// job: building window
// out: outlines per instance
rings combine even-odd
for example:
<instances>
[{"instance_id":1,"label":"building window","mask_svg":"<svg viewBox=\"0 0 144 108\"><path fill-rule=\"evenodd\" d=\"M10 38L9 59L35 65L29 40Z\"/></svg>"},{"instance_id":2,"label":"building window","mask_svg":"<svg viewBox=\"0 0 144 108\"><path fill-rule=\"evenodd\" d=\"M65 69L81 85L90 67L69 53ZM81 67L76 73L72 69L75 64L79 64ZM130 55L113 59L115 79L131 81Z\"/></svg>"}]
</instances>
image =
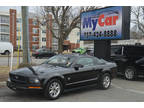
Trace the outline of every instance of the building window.
<instances>
[{"instance_id":1,"label":"building window","mask_svg":"<svg viewBox=\"0 0 144 108\"><path fill-rule=\"evenodd\" d=\"M38 28L33 28L33 33L36 34L38 33Z\"/></svg>"},{"instance_id":2,"label":"building window","mask_svg":"<svg viewBox=\"0 0 144 108\"><path fill-rule=\"evenodd\" d=\"M38 36L33 36L32 39L33 42L37 42L38 40Z\"/></svg>"},{"instance_id":3,"label":"building window","mask_svg":"<svg viewBox=\"0 0 144 108\"><path fill-rule=\"evenodd\" d=\"M0 41L8 42L9 40L9 35L5 34L1 34L0 37Z\"/></svg>"},{"instance_id":4,"label":"building window","mask_svg":"<svg viewBox=\"0 0 144 108\"><path fill-rule=\"evenodd\" d=\"M38 25L38 21L34 20L33 21L33 25L36 25L34 26Z\"/></svg>"},{"instance_id":5,"label":"building window","mask_svg":"<svg viewBox=\"0 0 144 108\"><path fill-rule=\"evenodd\" d=\"M17 23L21 23L22 21L22 19L21 18L17 18L16 21Z\"/></svg>"},{"instance_id":6,"label":"building window","mask_svg":"<svg viewBox=\"0 0 144 108\"><path fill-rule=\"evenodd\" d=\"M46 33L46 30L42 30L42 33Z\"/></svg>"},{"instance_id":7,"label":"building window","mask_svg":"<svg viewBox=\"0 0 144 108\"><path fill-rule=\"evenodd\" d=\"M53 37L52 43L57 44L58 42L58 40L54 38Z\"/></svg>"},{"instance_id":8,"label":"building window","mask_svg":"<svg viewBox=\"0 0 144 108\"><path fill-rule=\"evenodd\" d=\"M40 47L36 44L33 44L32 46L32 50L35 50L39 48Z\"/></svg>"},{"instance_id":9,"label":"building window","mask_svg":"<svg viewBox=\"0 0 144 108\"><path fill-rule=\"evenodd\" d=\"M9 17L7 16L0 16L0 21L1 23L5 23L9 24Z\"/></svg>"},{"instance_id":10,"label":"building window","mask_svg":"<svg viewBox=\"0 0 144 108\"><path fill-rule=\"evenodd\" d=\"M5 25L1 25L0 30L2 32L9 33L9 26Z\"/></svg>"},{"instance_id":11,"label":"building window","mask_svg":"<svg viewBox=\"0 0 144 108\"><path fill-rule=\"evenodd\" d=\"M42 39L43 42L46 42L46 38L44 36Z\"/></svg>"}]
</instances>

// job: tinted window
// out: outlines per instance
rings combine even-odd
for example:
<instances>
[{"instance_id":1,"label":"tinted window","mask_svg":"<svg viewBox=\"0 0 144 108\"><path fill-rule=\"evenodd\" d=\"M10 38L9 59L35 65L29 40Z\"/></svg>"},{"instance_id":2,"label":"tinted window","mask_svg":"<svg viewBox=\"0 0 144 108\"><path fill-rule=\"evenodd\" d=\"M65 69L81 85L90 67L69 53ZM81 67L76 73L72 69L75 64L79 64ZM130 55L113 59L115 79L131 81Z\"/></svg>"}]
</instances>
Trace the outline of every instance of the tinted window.
<instances>
[{"instance_id":1,"label":"tinted window","mask_svg":"<svg viewBox=\"0 0 144 108\"><path fill-rule=\"evenodd\" d=\"M111 49L111 56L120 55L122 54L122 47L120 46L112 46Z\"/></svg>"},{"instance_id":2,"label":"tinted window","mask_svg":"<svg viewBox=\"0 0 144 108\"><path fill-rule=\"evenodd\" d=\"M80 58L77 62L77 64L82 64L80 65L87 66L94 65L93 59L91 58Z\"/></svg>"},{"instance_id":3,"label":"tinted window","mask_svg":"<svg viewBox=\"0 0 144 108\"><path fill-rule=\"evenodd\" d=\"M142 46L125 46L124 49L124 54L128 56L143 56L144 54L144 47Z\"/></svg>"}]
</instances>

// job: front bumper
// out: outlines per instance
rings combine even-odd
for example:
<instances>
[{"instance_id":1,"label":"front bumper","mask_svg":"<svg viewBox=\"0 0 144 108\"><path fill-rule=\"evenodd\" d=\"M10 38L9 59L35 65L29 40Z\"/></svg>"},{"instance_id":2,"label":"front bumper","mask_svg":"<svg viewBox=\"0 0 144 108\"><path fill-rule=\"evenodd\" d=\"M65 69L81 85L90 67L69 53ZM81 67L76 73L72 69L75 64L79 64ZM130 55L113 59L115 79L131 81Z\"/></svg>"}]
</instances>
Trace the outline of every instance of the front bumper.
<instances>
[{"instance_id":1,"label":"front bumper","mask_svg":"<svg viewBox=\"0 0 144 108\"><path fill-rule=\"evenodd\" d=\"M21 84L13 82L9 80L7 82L7 87L15 91L42 91L43 89L40 84Z\"/></svg>"}]
</instances>

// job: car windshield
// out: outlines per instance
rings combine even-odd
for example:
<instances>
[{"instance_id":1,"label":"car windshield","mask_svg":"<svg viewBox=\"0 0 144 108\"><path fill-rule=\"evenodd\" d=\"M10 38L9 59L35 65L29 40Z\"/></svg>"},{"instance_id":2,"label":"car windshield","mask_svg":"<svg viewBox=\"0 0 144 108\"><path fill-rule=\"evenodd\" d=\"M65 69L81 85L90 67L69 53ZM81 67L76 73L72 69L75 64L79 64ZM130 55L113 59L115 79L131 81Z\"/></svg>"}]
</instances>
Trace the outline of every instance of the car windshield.
<instances>
[{"instance_id":1,"label":"car windshield","mask_svg":"<svg viewBox=\"0 0 144 108\"><path fill-rule=\"evenodd\" d=\"M54 56L50 58L46 61L43 63L41 64L47 64L51 65L64 67L68 67L73 63L74 59L74 57L70 57L59 55L55 56Z\"/></svg>"},{"instance_id":2,"label":"car windshield","mask_svg":"<svg viewBox=\"0 0 144 108\"><path fill-rule=\"evenodd\" d=\"M103 63L107 63L109 62L103 59L100 59L100 62Z\"/></svg>"}]
</instances>

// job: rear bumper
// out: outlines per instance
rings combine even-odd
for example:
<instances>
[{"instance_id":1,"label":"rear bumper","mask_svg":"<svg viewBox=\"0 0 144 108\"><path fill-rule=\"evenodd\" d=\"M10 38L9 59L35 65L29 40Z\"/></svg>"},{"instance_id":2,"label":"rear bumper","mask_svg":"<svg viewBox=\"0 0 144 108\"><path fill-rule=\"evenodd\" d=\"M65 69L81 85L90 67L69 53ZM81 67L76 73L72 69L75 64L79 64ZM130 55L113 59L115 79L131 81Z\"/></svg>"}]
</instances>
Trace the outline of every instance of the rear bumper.
<instances>
[{"instance_id":1,"label":"rear bumper","mask_svg":"<svg viewBox=\"0 0 144 108\"><path fill-rule=\"evenodd\" d=\"M15 91L18 91L16 90L21 91L42 91L43 89L40 84L17 84L19 83L11 82L9 79L7 82L7 87Z\"/></svg>"}]
</instances>

